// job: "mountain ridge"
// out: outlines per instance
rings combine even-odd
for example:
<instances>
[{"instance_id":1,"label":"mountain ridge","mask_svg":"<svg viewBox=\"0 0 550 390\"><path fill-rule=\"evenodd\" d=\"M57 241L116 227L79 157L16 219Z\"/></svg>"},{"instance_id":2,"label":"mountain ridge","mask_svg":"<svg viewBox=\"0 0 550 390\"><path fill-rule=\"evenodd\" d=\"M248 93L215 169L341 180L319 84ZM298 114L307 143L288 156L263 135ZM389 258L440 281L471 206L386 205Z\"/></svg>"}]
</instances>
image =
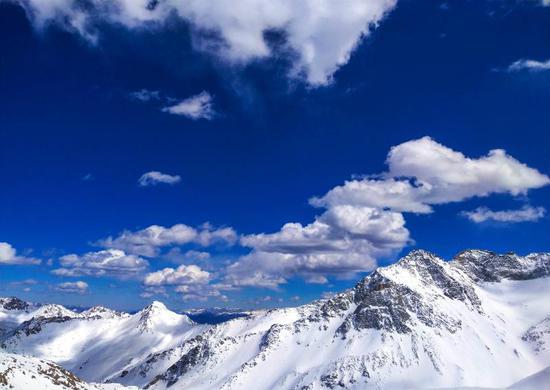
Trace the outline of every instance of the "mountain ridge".
<instances>
[{"instance_id":1,"label":"mountain ridge","mask_svg":"<svg viewBox=\"0 0 550 390\"><path fill-rule=\"evenodd\" d=\"M118 347L143 343L148 347L135 349L106 367L93 360L93 354L53 356L61 365L92 382L111 382L151 389L178 388L210 389L273 388L289 389L446 387L469 386L506 387L550 366L550 305L544 298L550 294L550 253L539 253L522 256L478 250L463 251L448 262L428 251L414 250L392 265L379 268L360 280L354 287L330 298L322 299L297 307L247 312L248 316L237 318L215 325L202 325L169 310L161 302L154 302L134 315L100 316L78 314L74 319L45 321L38 332L3 337L3 346L10 352L40 354L55 338L57 347L70 341L65 335L82 335L92 328L119 329L127 340L108 340L91 342L90 333L78 349L89 345L105 359L111 355L110 342Z\"/></svg>"}]
</instances>

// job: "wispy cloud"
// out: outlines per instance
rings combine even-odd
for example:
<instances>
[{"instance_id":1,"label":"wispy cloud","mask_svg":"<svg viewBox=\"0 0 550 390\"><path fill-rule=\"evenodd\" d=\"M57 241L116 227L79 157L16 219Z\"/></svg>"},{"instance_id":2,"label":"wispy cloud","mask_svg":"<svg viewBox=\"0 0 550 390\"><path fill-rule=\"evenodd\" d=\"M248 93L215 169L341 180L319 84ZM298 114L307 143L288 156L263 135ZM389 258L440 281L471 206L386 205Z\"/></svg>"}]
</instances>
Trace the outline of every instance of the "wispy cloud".
<instances>
[{"instance_id":1,"label":"wispy cloud","mask_svg":"<svg viewBox=\"0 0 550 390\"><path fill-rule=\"evenodd\" d=\"M142 90L131 92L130 92L129 96L133 99L145 102L153 100L160 100L161 96L160 91L156 91L145 89L140 89Z\"/></svg>"},{"instance_id":2,"label":"wispy cloud","mask_svg":"<svg viewBox=\"0 0 550 390\"><path fill-rule=\"evenodd\" d=\"M75 294L84 294L88 292L89 287L87 283L83 281L77 281L75 282L67 282L61 283L56 285L54 289L57 291L65 293Z\"/></svg>"},{"instance_id":3,"label":"wispy cloud","mask_svg":"<svg viewBox=\"0 0 550 390\"><path fill-rule=\"evenodd\" d=\"M508 66L507 70L510 72L529 71L533 72L550 71L550 60L545 61L541 61L528 59L523 59L516 61L509 66Z\"/></svg>"},{"instance_id":4,"label":"wispy cloud","mask_svg":"<svg viewBox=\"0 0 550 390\"><path fill-rule=\"evenodd\" d=\"M177 183L181 181L181 177L178 175L172 175L164 173L157 171L151 171L143 174L138 180L138 184L143 187L152 186L159 184L167 184L172 185Z\"/></svg>"},{"instance_id":5,"label":"wispy cloud","mask_svg":"<svg viewBox=\"0 0 550 390\"><path fill-rule=\"evenodd\" d=\"M525 206L519 209L509 210L493 211L486 207L480 207L472 211L463 211L461 214L470 220L476 223L481 223L489 221L508 223L530 222L534 222L544 217L546 210L542 207L537 207Z\"/></svg>"},{"instance_id":6,"label":"wispy cloud","mask_svg":"<svg viewBox=\"0 0 550 390\"><path fill-rule=\"evenodd\" d=\"M185 99L180 102L170 106L165 107L161 110L171 114L184 116L194 120L204 119L209 120L213 119L215 115L215 112L213 108L213 100L211 95L208 92L204 91L199 94Z\"/></svg>"}]
</instances>

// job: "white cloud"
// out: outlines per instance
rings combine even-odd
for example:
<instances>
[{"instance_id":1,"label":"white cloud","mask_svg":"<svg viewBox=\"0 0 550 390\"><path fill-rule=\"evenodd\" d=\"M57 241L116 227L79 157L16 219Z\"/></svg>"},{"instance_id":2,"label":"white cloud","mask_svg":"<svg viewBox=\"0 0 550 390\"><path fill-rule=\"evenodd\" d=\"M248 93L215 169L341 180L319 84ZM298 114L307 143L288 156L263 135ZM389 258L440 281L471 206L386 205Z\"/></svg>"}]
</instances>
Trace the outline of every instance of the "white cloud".
<instances>
[{"instance_id":1,"label":"white cloud","mask_svg":"<svg viewBox=\"0 0 550 390\"><path fill-rule=\"evenodd\" d=\"M144 174L139 178L138 182L140 186L144 187L149 186L153 186L159 184L167 184L172 185L177 183L181 181L181 177L177 175L171 175L163 173L156 171L151 171Z\"/></svg>"},{"instance_id":2,"label":"white cloud","mask_svg":"<svg viewBox=\"0 0 550 390\"><path fill-rule=\"evenodd\" d=\"M527 59L522 59L517 61L516 61L509 66L507 70L511 72L526 71L531 71L535 72L540 71L550 71L550 60L544 61L533 60ZM549 1L545 4L550 4L550 0Z\"/></svg>"},{"instance_id":3,"label":"white cloud","mask_svg":"<svg viewBox=\"0 0 550 390\"><path fill-rule=\"evenodd\" d=\"M83 281L78 281L74 282L69 282L61 283L55 286L55 290L61 292L65 293L69 293L84 294L88 292L88 287L89 287L87 283Z\"/></svg>"},{"instance_id":4,"label":"white cloud","mask_svg":"<svg viewBox=\"0 0 550 390\"><path fill-rule=\"evenodd\" d=\"M215 116L215 112L213 108L212 99L211 95L208 92L204 91L199 94L185 99L180 102L170 106L165 107L161 110L171 114L184 116L194 120L205 119L210 120Z\"/></svg>"},{"instance_id":5,"label":"white cloud","mask_svg":"<svg viewBox=\"0 0 550 390\"><path fill-rule=\"evenodd\" d=\"M487 155L476 159L467 157L434 141L429 136L397 145L387 155L388 172L358 180L352 180L332 189L324 197L310 199L311 205L327 209L310 224L287 223L276 233L247 235L241 238L241 245L252 248L251 252L228 267L225 282L237 286L256 286L275 288L296 276L302 277L306 282L319 283L327 282L327 276L347 277L362 271L369 271L376 267L378 258L394 255L411 242L409 232L405 226L404 212L425 213L433 212L433 205L462 201L474 197L483 197L494 193L525 194L529 190L550 184L550 178L520 162L499 149L490 151Z\"/></svg>"},{"instance_id":6,"label":"white cloud","mask_svg":"<svg viewBox=\"0 0 550 390\"><path fill-rule=\"evenodd\" d=\"M175 285L200 284L208 283L210 279L210 274L206 271L204 271L199 267L195 265L182 265L177 268L165 268L161 270L147 274L144 279L144 284L148 286Z\"/></svg>"},{"instance_id":7,"label":"white cloud","mask_svg":"<svg viewBox=\"0 0 550 390\"><path fill-rule=\"evenodd\" d=\"M115 248L123 250L129 253L149 257L155 257L159 255L159 251L161 247L195 243L204 246L208 246L220 242L231 245L235 243L237 236L236 232L230 227L215 229L208 224L203 225L198 229L182 224L177 224L170 227L165 227L157 225L150 226L145 229L134 232L128 231L124 231L117 238L110 237L101 240L96 243L99 246L107 248Z\"/></svg>"},{"instance_id":8,"label":"white cloud","mask_svg":"<svg viewBox=\"0 0 550 390\"><path fill-rule=\"evenodd\" d=\"M512 210L493 211L486 207L480 207L472 211L466 211L461 214L476 223L481 223L489 221L508 223L529 222L533 222L543 218L546 212L545 208L539 207L524 206L520 209Z\"/></svg>"},{"instance_id":9,"label":"white cloud","mask_svg":"<svg viewBox=\"0 0 550 390\"><path fill-rule=\"evenodd\" d=\"M155 100L157 101L161 99L161 96L160 91L156 91L144 89L140 89L142 90L131 92L129 95L131 98L137 100L145 102Z\"/></svg>"},{"instance_id":10,"label":"white cloud","mask_svg":"<svg viewBox=\"0 0 550 390\"><path fill-rule=\"evenodd\" d=\"M508 193L512 195L526 194L529 189L539 188L550 184L549 177L511 157L502 149L491 150L488 154L477 159L467 157L434 141L429 136L420 139L406 142L391 149L386 161L390 169L378 179L365 179L348 181L342 186L335 187L322 197L311 199L311 204L318 207L333 207L339 205L346 205L385 208L403 212L427 213L432 211L432 205L461 201L474 197L482 197L497 193Z\"/></svg>"},{"instance_id":11,"label":"white cloud","mask_svg":"<svg viewBox=\"0 0 550 390\"><path fill-rule=\"evenodd\" d=\"M209 272L202 270L198 265L181 265L175 269L173 268L165 268L161 270L147 274L144 279L143 283L146 288L144 294L152 294L151 289L163 288L166 286L170 286L174 287L174 291L180 294L183 300L205 300L209 298L215 298L223 300L228 299L220 291L220 286L210 284L212 276Z\"/></svg>"},{"instance_id":12,"label":"white cloud","mask_svg":"<svg viewBox=\"0 0 550 390\"><path fill-rule=\"evenodd\" d=\"M19 256L16 249L10 244L6 242L0 242L0 265L4 264L5 265L37 265L41 263L41 260L36 258L23 256Z\"/></svg>"},{"instance_id":13,"label":"white cloud","mask_svg":"<svg viewBox=\"0 0 550 390\"><path fill-rule=\"evenodd\" d=\"M84 276L106 276L124 278L133 277L142 272L150 265L147 261L137 256L125 253L124 251L116 249L108 249L95 252L89 252L83 255L72 254L66 255L60 258L60 263L62 268L54 269L52 273L59 276L68 276L73 277Z\"/></svg>"},{"instance_id":14,"label":"white cloud","mask_svg":"<svg viewBox=\"0 0 550 390\"><path fill-rule=\"evenodd\" d=\"M326 275L335 275L341 277L350 276L362 271L370 271L376 267L376 258L388 256L402 249L409 241L409 231L404 227L405 221L400 213L371 208L346 206L339 206L328 210L309 225L303 226L298 223L287 223L277 233L242 236L241 244L253 249L251 253L242 257L228 268L227 280L238 286L260 286L274 289L293 276L300 276L310 283L327 283Z\"/></svg>"},{"instance_id":15,"label":"white cloud","mask_svg":"<svg viewBox=\"0 0 550 390\"><path fill-rule=\"evenodd\" d=\"M78 0L18 0L38 28L42 28L50 22L54 22L66 29L77 32L90 41L98 42L100 26L106 22L136 30L146 28L162 28L169 19L176 17L192 25L194 45L198 50L205 50L231 63L246 63L274 55L273 50L266 38L266 32L279 30L285 38L286 49L291 52L294 63L292 74L303 76L310 85L323 85L329 83L335 71L348 62L351 54L364 37L380 24L386 14L395 7L397 0L243 0L239 1L225 0L169 0L154 2L147 0L89 0L84 7Z\"/></svg>"}]
</instances>

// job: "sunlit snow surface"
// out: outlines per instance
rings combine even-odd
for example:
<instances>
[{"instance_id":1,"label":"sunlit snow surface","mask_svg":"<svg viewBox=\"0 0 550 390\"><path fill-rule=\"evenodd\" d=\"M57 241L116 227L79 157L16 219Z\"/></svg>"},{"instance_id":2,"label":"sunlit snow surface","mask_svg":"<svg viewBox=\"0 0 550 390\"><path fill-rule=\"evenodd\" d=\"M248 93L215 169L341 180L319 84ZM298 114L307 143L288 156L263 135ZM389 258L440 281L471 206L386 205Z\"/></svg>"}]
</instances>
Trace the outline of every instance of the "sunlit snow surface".
<instances>
[{"instance_id":1,"label":"sunlit snow surface","mask_svg":"<svg viewBox=\"0 0 550 390\"><path fill-rule=\"evenodd\" d=\"M98 308L79 314L62 312L63 320L31 322L4 338L3 346L7 352L23 353L54 361L89 382L112 382L156 389L315 389L338 388L360 389L449 388L505 388L517 382L514 388L530 389L533 383L547 385L550 362L550 300L549 255L521 258L514 255L497 256L488 252L472 251L451 262L446 262L424 251L415 251L393 266L381 268L351 290L331 298L296 308L251 312L248 317L235 319L216 325L199 325L156 302L133 316ZM8 313L0 310L0 319L28 319L31 313ZM52 308L45 313L56 318Z\"/></svg>"}]
</instances>

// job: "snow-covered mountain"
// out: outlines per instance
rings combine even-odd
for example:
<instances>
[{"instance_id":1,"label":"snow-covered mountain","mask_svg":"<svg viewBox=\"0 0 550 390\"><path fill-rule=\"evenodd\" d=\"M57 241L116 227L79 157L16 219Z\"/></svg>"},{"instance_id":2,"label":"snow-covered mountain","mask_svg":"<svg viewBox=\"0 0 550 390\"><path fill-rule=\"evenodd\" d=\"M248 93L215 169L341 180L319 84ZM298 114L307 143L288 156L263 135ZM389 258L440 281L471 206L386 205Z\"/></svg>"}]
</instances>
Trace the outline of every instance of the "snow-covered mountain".
<instances>
[{"instance_id":1,"label":"snow-covered mountain","mask_svg":"<svg viewBox=\"0 0 550 390\"><path fill-rule=\"evenodd\" d=\"M73 374L65 369L51 362L31 357L5 353L0 351L0 389L6 389L25 390L29 389L50 390L70 389L75 390L128 390L137 388L124 387L118 384L97 384L84 382Z\"/></svg>"},{"instance_id":2,"label":"snow-covered mountain","mask_svg":"<svg viewBox=\"0 0 550 390\"><path fill-rule=\"evenodd\" d=\"M8 334L1 343L1 347L7 351L27 354L56 362L87 381L102 382L111 378L120 376L126 367L146 359L148 355L163 351L176 345L182 341L201 332L203 328L193 323L188 317L171 312L161 302L155 302L134 315L119 313L103 308L93 308L80 314L59 312L59 316L35 317L22 323Z\"/></svg>"},{"instance_id":3,"label":"snow-covered mountain","mask_svg":"<svg viewBox=\"0 0 550 390\"><path fill-rule=\"evenodd\" d=\"M528 388L545 382L550 364L550 254L533 254L523 257L512 254L499 255L486 251L471 250L463 252L448 262L428 252L419 250L411 253L393 265L379 268L349 291L301 307L250 312L248 316L213 325L200 325L192 322L187 316L174 313L158 302L133 315L112 312L107 309L94 309L72 316L60 311L58 316L27 319L3 336L2 346L7 352L28 354L43 359L50 359L90 382L114 382L151 389L274 389L380 388L386 389L459 387Z\"/></svg>"}]
</instances>

